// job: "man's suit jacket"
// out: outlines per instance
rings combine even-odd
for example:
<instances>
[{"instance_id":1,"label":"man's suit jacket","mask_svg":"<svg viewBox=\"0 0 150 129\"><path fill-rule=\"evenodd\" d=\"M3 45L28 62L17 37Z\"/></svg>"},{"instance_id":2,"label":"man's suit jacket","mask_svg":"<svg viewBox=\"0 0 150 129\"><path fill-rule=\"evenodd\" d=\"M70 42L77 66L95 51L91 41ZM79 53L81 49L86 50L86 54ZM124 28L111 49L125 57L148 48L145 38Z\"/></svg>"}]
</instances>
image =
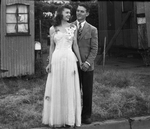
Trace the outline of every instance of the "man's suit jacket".
<instances>
[{"instance_id":1,"label":"man's suit jacket","mask_svg":"<svg viewBox=\"0 0 150 129\"><path fill-rule=\"evenodd\" d=\"M90 71L94 70L94 61L97 55L98 47L98 37L97 28L93 26L87 22L86 21L83 27L82 32L82 33L79 39L77 40L78 44L81 57L82 61L83 62L88 61L86 62L90 63L90 68L87 70ZM77 26L77 22L75 20L74 24Z\"/></svg>"}]
</instances>

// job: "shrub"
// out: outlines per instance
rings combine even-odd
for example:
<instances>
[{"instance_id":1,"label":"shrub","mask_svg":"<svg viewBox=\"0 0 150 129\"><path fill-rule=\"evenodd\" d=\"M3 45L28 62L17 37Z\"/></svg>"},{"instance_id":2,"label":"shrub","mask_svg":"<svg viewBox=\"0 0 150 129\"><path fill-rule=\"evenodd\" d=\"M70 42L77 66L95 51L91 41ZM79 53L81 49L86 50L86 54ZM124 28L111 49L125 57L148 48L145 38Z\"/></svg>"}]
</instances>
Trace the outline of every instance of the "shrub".
<instances>
[{"instance_id":1,"label":"shrub","mask_svg":"<svg viewBox=\"0 0 150 129\"><path fill-rule=\"evenodd\" d=\"M42 58L38 58L40 59L35 60L35 76L38 77L42 77L45 73L46 75L46 72L44 68L44 64Z\"/></svg>"}]
</instances>

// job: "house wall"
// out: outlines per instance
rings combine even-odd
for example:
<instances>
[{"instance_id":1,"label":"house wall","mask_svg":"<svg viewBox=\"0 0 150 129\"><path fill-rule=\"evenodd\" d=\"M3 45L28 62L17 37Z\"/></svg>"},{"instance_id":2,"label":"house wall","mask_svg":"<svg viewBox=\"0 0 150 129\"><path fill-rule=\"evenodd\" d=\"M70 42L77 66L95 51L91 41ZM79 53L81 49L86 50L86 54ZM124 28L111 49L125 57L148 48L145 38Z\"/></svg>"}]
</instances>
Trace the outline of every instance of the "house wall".
<instances>
[{"instance_id":1,"label":"house wall","mask_svg":"<svg viewBox=\"0 0 150 129\"><path fill-rule=\"evenodd\" d=\"M138 39L137 28L138 26L137 25L136 12L136 6L134 1L133 6L133 8L131 16L131 27L130 34L132 35L131 38L131 48L139 49L138 48Z\"/></svg>"},{"instance_id":2,"label":"house wall","mask_svg":"<svg viewBox=\"0 0 150 129\"><path fill-rule=\"evenodd\" d=\"M98 9L99 23L99 28L98 32L99 36L99 48L100 48L104 45L104 38L107 37L108 37L107 24L107 1L99 1L98 4ZM102 49L100 49L98 49L100 50Z\"/></svg>"},{"instance_id":3,"label":"house wall","mask_svg":"<svg viewBox=\"0 0 150 129\"><path fill-rule=\"evenodd\" d=\"M110 42L113 37L115 33L115 18L114 20L115 15L114 10L115 12L114 3L116 2L113 1L109 2L111 1L107 2L107 27L108 33L107 42Z\"/></svg>"},{"instance_id":4,"label":"house wall","mask_svg":"<svg viewBox=\"0 0 150 129\"><path fill-rule=\"evenodd\" d=\"M132 13L130 17L125 24L123 28L119 34L117 38L115 44L114 42L113 46L119 46L123 47L128 48L140 49L144 47L144 49L146 49L150 47L150 2L140 2L136 1L138 2L133 2L133 6ZM114 3L115 13L115 29L117 32L117 29L120 25L124 18L126 14L127 13L122 13L121 6L122 8L121 1L117 1ZM138 17L143 17L145 14L146 22L145 24L139 24L138 26L137 19L138 15L141 15ZM139 45L142 44L143 46Z\"/></svg>"},{"instance_id":5,"label":"house wall","mask_svg":"<svg viewBox=\"0 0 150 129\"><path fill-rule=\"evenodd\" d=\"M1 0L0 1L0 19L3 19L1 17L2 10L1 9ZM0 32L0 45L1 43L1 30ZM0 31L1 29L1 20L0 21ZM1 44L0 46L0 51L1 49ZM1 56L1 51L0 53L0 58ZM1 64L1 59L0 62Z\"/></svg>"},{"instance_id":6,"label":"house wall","mask_svg":"<svg viewBox=\"0 0 150 129\"><path fill-rule=\"evenodd\" d=\"M120 47L127 48L140 49L139 43L139 41L140 43L142 38L145 48L149 48L150 46L150 2L148 1L141 2L135 1L134 0L133 5L131 9L130 2L133 2L131 1L127 1L127 3L125 4L129 5L126 9L132 11L131 15L125 24L117 37L115 41L112 45L112 47ZM126 12L122 12L122 1L114 1L114 10L112 11L109 10L109 4L107 3L112 1L99 1L98 3L99 21L99 32L98 30L99 36L99 48L100 46L103 50L104 39L106 35L107 39L107 43L109 43L109 42L113 36L120 26L127 13L127 10ZM137 15L140 14L144 14L146 19L146 23L143 29L143 26L139 26L137 22ZM141 39L139 39L140 35L142 32L144 37L141 37ZM115 31L114 33L113 31L113 26ZM114 25L110 27L109 26L109 25Z\"/></svg>"},{"instance_id":7,"label":"house wall","mask_svg":"<svg viewBox=\"0 0 150 129\"><path fill-rule=\"evenodd\" d=\"M121 2L117 1L118 2L114 2L114 3L115 12L114 10L115 14L114 16L115 16L114 20L115 18L115 31L117 31L117 30L121 24L122 19L121 8ZM118 36L115 43L113 44L116 46L123 46L123 32L121 31Z\"/></svg>"},{"instance_id":8,"label":"house wall","mask_svg":"<svg viewBox=\"0 0 150 129\"><path fill-rule=\"evenodd\" d=\"M107 39L107 44L110 42L113 37L120 27L120 26L122 23L128 12L128 11L132 11L132 12L129 18L126 22L121 30L118 35L115 41L113 42L112 47L118 47L129 48L133 48L137 49L138 47L138 43L137 39L138 39L137 29L136 12L134 3L133 1L133 5L131 5L131 1L128 1L124 3L124 12L122 9L122 1L102 1L100 2L99 3L99 41L99 45L103 50L104 38L106 35Z\"/></svg>"},{"instance_id":9,"label":"house wall","mask_svg":"<svg viewBox=\"0 0 150 129\"><path fill-rule=\"evenodd\" d=\"M33 1L25 0L2 0L2 4L1 9L2 7L1 26L1 32L3 32L1 35L2 39L1 40L1 69L5 69L9 71L7 72L2 74L2 77L18 76L23 75L33 74L34 72L34 3ZM29 15L30 23L29 21L30 29L30 35L26 36L6 36L6 10L6 5L10 4L14 4L12 3L21 3L29 5L29 11L30 9Z\"/></svg>"},{"instance_id":10,"label":"house wall","mask_svg":"<svg viewBox=\"0 0 150 129\"><path fill-rule=\"evenodd\" d=\"M150 47L150 2L145 2L145 11L146 23L147 33L148 43L148 47Z\"/></svg>"},{"instance_id":11,"label":"house wall","mask_svg":"<svg viewBox=\"0 0 150 129\"><path fill-rule=\"evenodd\" d=\"M149 28L150 24L150 2L136 2L137 8L137 17L142 20L143 19L145 18L145 22L139 22L138 25L138 38L139 48L144 49L148 49L146 48L150 47L150 26Z\"/></svg>"},{"instance_id":12,"label":"house wall","mask_svg":"<svg viewBox=\"0 0 150 129\"><path fill-rule=\"evenodd\" d=\"M119 34L116 39L115 43L112 45L114 46L126 48L137 48L137 25L135 16L136 14L134 8L134 4L133 2L133 7L131 6L127 6L131 4L132 3L128 2L125 3L126 5L123 12L122 7L122 2L120 1L115 1L114 4L114 10L115 16L114 14L115 24L115 31L117 32L118 29L126 16L128 12L129 11L131 10L132 12L130 16L126 22L125 23Z\"/></svg>"}]
</instances>

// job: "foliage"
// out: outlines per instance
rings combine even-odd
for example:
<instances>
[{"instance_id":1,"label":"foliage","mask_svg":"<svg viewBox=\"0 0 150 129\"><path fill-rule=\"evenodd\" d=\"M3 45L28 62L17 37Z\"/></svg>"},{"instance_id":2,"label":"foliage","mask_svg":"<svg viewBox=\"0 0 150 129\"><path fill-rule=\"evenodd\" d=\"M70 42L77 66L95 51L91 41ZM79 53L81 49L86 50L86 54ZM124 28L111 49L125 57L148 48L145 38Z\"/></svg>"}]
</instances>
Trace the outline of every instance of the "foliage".
<instances>
[{"instance_id":1,"label":"foliage","mask_svg":"<svg viewBox=\"0 0 150 129\"><path fill-rule=\"evenodd\" d=\"M57 6L61 5L56 3L51 3L51 4L46 2L38 1L36 2L35 3L35 40L38 41L39 41L40 33L39 34L40 29L39 29L40 27L39 20L41 20L41 25L42 37L46 38L47 36L47 34L49 30L49 28L51 25L54 14L57 8ZM51 12L52 14L52 16L50 17L44 16L43 13L46 12Z\"/></svg>"},{"instance_id":2,"label":"foliage","mask_svg":"<svg viewBox=\"0 0 150 129\"><path fill-rule=\"evenodd\" d=\"M141 49L143 50L138 50L138 51L141 55L144 63L146 66L150 66L150 49L143 49L145 50Z\"/></svg>"},{"instance_id":3,"label":"foliage","mask_svg":"<svg viewBox=\"0 0 150 129\"><path fill-rule=\"evenodd\" d=\"M35 61L35 77L41 77L46 74L46 72L43 66L44 66L43 60L40 58L36 60Z\"/></svg>"}]
</instances>

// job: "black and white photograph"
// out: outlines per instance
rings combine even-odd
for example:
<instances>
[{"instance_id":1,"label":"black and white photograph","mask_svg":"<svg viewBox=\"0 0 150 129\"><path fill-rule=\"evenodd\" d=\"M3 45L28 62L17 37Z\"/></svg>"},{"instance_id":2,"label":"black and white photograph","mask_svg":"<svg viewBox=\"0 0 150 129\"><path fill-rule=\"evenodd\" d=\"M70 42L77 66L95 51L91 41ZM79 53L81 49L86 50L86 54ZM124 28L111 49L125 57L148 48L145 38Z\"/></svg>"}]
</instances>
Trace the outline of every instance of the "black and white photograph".
<instances>
[{"instance_id":1,"label":"black and white photograph","mask_svg":"<svg viewBox=\"0 0 150 129\"><path fill-rule=\"evenodd\" d=\"M150 1L128 1L94 0L0 0L0 129L150 129Z\"/></svg>"}]
</instances>

